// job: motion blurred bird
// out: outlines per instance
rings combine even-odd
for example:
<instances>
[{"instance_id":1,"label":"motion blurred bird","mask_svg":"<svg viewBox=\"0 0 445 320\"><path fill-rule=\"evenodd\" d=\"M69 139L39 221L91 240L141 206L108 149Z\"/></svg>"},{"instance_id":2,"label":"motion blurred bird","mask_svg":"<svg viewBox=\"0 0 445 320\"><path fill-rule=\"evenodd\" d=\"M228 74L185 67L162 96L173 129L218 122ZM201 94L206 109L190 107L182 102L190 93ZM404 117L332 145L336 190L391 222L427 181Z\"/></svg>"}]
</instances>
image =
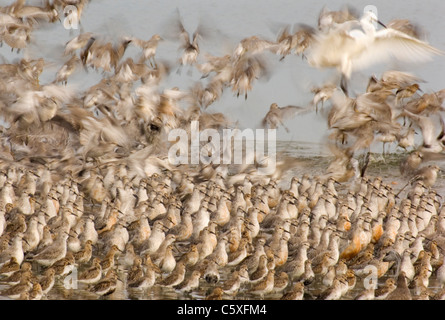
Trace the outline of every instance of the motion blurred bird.
<instances>
[{"instance_id":1,"label":"motion blurred bird","mask_svg":"<svg viewBox=\"0 0 445 320\"><path fill-rule=\"evenodd\" d=\"M67 80L70 75L73 74L77 67L81 65L81 62L79 57L75 55L74 55L67 61L66 61L58 71L56 75L56 80L55 78L54 83L56 83L60 82L66 85L67 85Z\"/></svg>"},{"instance_id":2,"label":"motion blurred bird","mask_svg":"<svg viewBox=\"0 0 445 320\"><path fill-rule=\"evenodd\" d=\"M284 121L290 119L296 115L301 114L307 111L307 109L303 107L289 105L284 107L279 107L276 103L272 103L268 112L262 121L262 128L276 129L280 126L283 126L288 133L289 129L284 125Z\"/></svg>"},{"instance_id":3,"label":"motion blurred bird","mask_svg":"<svg viewBox=\"0 0 445 320\"><path fill-rule=\"evenodd\" d=\"M263 39L257 36L251 36L243 39L239 42L233 52L232 57L234 61L237 61L244 57L248 55L252 56L263 52L266 50L277 50L278 46L276 42Z\"/></svg>"},{"instance_id":4,"label":"motion blurred bird","mask_svg":"<svg viewBox=\"0 0 445 320\"><path fill-rule=\"evenodd\" d=\"M429 61L435 56L443 54L442 52L427 43L395 29L386 27L378 31L373 24L375 22L381 23L373 12L367 10L359 20L354 19L329 28L324 32L320 32L314 36L315 39L309 50L308 61L310 65L319 68L327 68L334 67L338 69L342 75L341 86L344 92L347 93L346 83L350 78L353 72L380 63L385 62L393 58L403 62L414 63Z\"/></svg>"},{"instance_id":5,"label":"motion blurred bird","mask_svg":"<svg viewBox=\"0 0 445 320\"><path fill-rule=\"evenodd\" d=\"M179 49L182 51L179 60L179 67L176 73L181 73L183 66L193 66L197 61L198 56L200 52L199 42L202 38L202 36L206 33L202 25L198 23L198 26L191 36L185 28L179 10L176 10L176 16L170 27L173 26L172 35L172 39L179 39L181 42ZM192 69L189 69L187 74L191 75Z\"/></svg>"},{"instance_id":6,"label":"motion blurred bird","mask_svg":"<svg viewBox=\"0 0 445 320\"><path fill-rule=\"evenodd\" d=\"M419 114L415 114L411 112L406 109L404 109L400 116L406 116L415 123L416 126L420 129L423 140L422 146L420 150L427 152L440 153L443 149L443 145L438 138L441 135L438 133L439 129L436 125L433 118L429 116Z\"/></svg>"},{"instance_id":7,"label":"motion blurred bird","mask_svg":"<svg viewBox=\"0 0 445 320\"><path fill-rule=\"evenodd\" d=\"M142 53L140 59L139 58L139 63L143 63L146 61L148 61L151 67L156 68L157 66L155 57L156 55L157 48L159 44L159 42L163 40L163 38L158 34L154 34L150 39L146 41L135 37L133 38L132 39L132 44L142 49Z\"/></svg>"},{"instance_id":8,"label":"motion blurred bird","mask_svg":"<svg viewBox=\"0 0 445 320\"><path fill-rule=\"evenodd\" d=\"M358 18L357 12L351 7L346 6L341 10L337 11L333 11L328 8L325 5L320 12L318 18L318 30L325 31L336 26L349 21L357 20Z\"/></svg>"},{"instance_id":9,"label":"motion blurred bird","mask_svg":"<svg viewBox=\"0 0 445 320\"><path fill-rule=\"evenodd\" d=\"M412 182L419 181L419 180L423 181L424 185L427 187L431 187L435 184L438 177L438 175L441 169L436 165L427 165L429 166L420 169L415 172L414 177L409 181Z\"/></svg>"},{"instance_id":10,"label":"motion blurred bird","mask_svg":"<svg viewBox=\"0 0 445 320\"><path fill-rule=\"evenodd\" d=\"M91 32L84 32L86 33L81 33L77 36L73 38L65 43L64 51L64 55L69 56L74 54L75 55L77 50L84 49L85 49L95 41L94 34Z\"/></svg>"}]
</instances>

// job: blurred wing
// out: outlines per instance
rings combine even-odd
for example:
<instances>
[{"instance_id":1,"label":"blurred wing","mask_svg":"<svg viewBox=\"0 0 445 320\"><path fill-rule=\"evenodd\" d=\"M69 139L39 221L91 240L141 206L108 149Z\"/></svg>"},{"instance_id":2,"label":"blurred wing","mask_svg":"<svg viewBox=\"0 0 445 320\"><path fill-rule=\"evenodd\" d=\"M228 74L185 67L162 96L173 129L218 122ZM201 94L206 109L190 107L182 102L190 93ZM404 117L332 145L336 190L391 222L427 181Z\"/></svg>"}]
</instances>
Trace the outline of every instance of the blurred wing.
<instances>
[{"instance_id":1,"label":"blurred wing","mask_svg":"<svg viewBox=\"0 0 445 320\"><path fill-rule=\"evenodd\" d=\"M309 64L318 68L333 67L340 63L339 59L343 54L344 51L356 46L356 40L352 37L342 30L330 30L327 32L322 32L314 33L312 39L313 41L311 45L308 49L309 51L307 56Z\"/></svg>"},{"instance_id":2,"label":"blurred wing","mask_svg":"<svg viewBox=\"0 0 445 320\"><path fill-rule=\"evenodd\" d=\"M440 115L439 120L440 118L440 122L441 130L437 138L437 140L441 141L444 138L445 134L445 121L442 115Z\"/></svg>"},{"instance_id":3,"label":"blurred wing","mask_svg":"<svg viewBox=\"0 0 445 320\"><path fill-rule=\"evenodd\" d=\"M423 162L432 161L441 161L445 160L445 154L441 153L431 152L422 152L422 160Z\"/></svg>"},{"instance_id":4,"label":"blurred wing","mask_svg":"<svg viewBox=\"0 0 445 320\"><path fill-rule=\"evenodd\" d=\"M267 117L264 117L261 122L261 127L263 128L267 128L268 124L268 120Z\"/></svg>"},{"instance_id":5,"label":"blurred wing","mask_svg":"<svg viewBox=\"0 0 445 320\"><path fill-rule=\"evenodd\" d=\"M283 40L288 37L291 33L291 29L292 27L290 24L281 22L270 22L269 21L268 26L272 33L276 35L276 41L279 42Z\"/></svg>"},{"instance_id":6,"label":"blurred wing","mask_svg":"<svg viewBox=\"0 0 445 320\"><path fill-rule=\"evenodd\" d=\"M181 15L177 7L172 17L167 18L165 23L162 26L162 37L168 40L173 41L180 41L183 43L190 43L190 40L188 32L185 29L183 24Z\"/></svg>"},{"instance_id":7,"label":"blurred wing","mask_svg":"<svg viewBox=\"0 0 445 320\"><path fill-rule=\"evenodd\" d=\"M380 85L378 80L375 76L371 76L368 82L366 90L367 93L372 92L375 90L381 89L381 85Z\"/></svg>"},{"instance_id":8,"label":"blurred wing","mask_svg":"<svg viewBox=\"0 0 445 320\"><path fill-rule=\"evenodd\" d=\"M272 129L276 128L276 127L272 120L275 116L270 112L268 112L262 120L261 123L261 127L263 128L267 128Z\"/></svg>"},{"instance_id":9,"label":"blurred wing","mask_svg":"<svg viewBox=\"0 0 445 320\"><path fill-rule=\"evenodd\" d=\"M387 28L395 29L408 35L415 38L420 39L424 38L425 34L419 26L412 23L409 20L405 19L395 19L386 24Z\"/></svg>"},{"instance_id":10,"label":"blurred wing","mask_svg":"<svg viewBox=\"0 0 445 320\"><path fill-rule=\"evenodd\" d=\"M435 56L439 55L443 55L443 52L425 42L424 42L393 29L385 29L377 32L374 41L366 47L366 49L353 59L353 69L358 70L363 69L377 63L382 63L394 59L408 63L421 63L429 61Z\"/></svg>"},{"instance_id":11,"label":"blurred wing","mask_svg":"<svg viewBox=\"0 0 445 320\"><path fill-rule=\"evenodd\" d=\"M410 73L396 70L390 70L384 72L381 77L381 80L386 83L395 83L400 87L410 86L411 85L415 83L425 82L426 81Z\"/></svg>"},{"instance_id":12,"label":"blurred wing","mask_svg":"<svg viewBox=\"0 0 445 320\"><path fill-rule=\"evenodd\" d=\"M312 108L308 107L293 106L289 105L289 106L282 107L279 109L280 115L280 117L284 120L291 117L302 114L312 111Z\"/></svg>"},{"instance_id":13,"label":"blurred wing","mask_svg":"<svg viewBox=\"0 0 445 320\"><path fill-rule=\"evenodd\" d=\"M417 115L410 112L406 110L404 110L402 114L404 114L417 123L422 132L424 143L428 145L431 144L433 139L437 139L434 132L436 128L433 121L429 117Z\"/></svg>"}]
</instances>

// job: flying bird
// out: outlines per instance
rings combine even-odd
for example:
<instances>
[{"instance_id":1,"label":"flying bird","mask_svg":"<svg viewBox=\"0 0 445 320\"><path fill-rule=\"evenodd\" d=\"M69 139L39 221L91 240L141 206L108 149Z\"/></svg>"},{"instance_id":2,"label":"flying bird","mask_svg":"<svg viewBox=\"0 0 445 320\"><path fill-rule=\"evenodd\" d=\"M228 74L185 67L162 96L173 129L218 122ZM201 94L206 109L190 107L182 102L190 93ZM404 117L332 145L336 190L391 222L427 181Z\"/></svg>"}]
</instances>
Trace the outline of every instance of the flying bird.
<instances>
[{"instance_id":1,"label":"flying bird","mask_svg":"<svg viewBox=\"0 0 445 320\"><path fill-rule=\"evenodd\" d=\"M284 125L284 121L293 117L298 114L302 114L304 112L308 111L308 109L303 107L290 105L283 107L279 107L276 103L272 103L269 110L265 116L262 121L262 128L276 129L280 126L283 126L288 133L289 129Z\"/></svg>"},{"instance_id":2,"label":"flying bird","mask_svg":"<svg viewBox=\"0 0 445 320\"><path fill-rule=\"evenodd\" d=\"M377 30L373 23L377 22L383 25L372 12L367 12L358 20L352 20L339 24L335 25L324 32L318 32L314 37L308 56L308 61L311 66L319 68L337 68L341 74L341 87L347 94L347 84L353 72L364 69L373 65L386 62L392 58L402 62L411 63L416 63L425 62L431 60L434 56L443 54L443 52L427 43L398 30L387 27Z\"/></svg>"},{"instance_id":3,"label":"flying bird","mask_svg":"<svg viewBox=\"0 0 445 320\"><path fill-rule=\"evenodd\" d=\"M171 24L170 29L173 25L173 29L171 31L171 35L167 35L167 38L171 38L173 40L180 40L180 45L181 55L178 62L179 66L177 73L180 74L183 66L191 66L196 64L198 56L200 52L199 42L205 34L204 28L202 24L198 24L196 29L191 35L185 28L179 10L177 10L175 20ZM192 69L189 69L188 73L190 74Z\"/></svg>"}]
</instances>

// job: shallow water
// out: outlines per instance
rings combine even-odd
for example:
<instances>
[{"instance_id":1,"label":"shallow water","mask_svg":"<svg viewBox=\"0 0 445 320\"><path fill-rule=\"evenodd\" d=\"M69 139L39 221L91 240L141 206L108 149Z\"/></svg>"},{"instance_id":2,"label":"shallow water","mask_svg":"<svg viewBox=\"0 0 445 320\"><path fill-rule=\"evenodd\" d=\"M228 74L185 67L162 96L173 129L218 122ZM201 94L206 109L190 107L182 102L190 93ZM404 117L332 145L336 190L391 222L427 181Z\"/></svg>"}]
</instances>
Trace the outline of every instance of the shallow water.
<instances>
[{"instance_id":1,"label":"shallow water","mask_svg":"<svg viewBox=\"0 0 445 320\"><path fill-rule=\"evenodd\" d=\"M71 282L64 282L65 278L58 278L54 287L44 299L53 300L84 300L105 299L120 300L129 299L138 300L203 299L214 287L222 284L236 267L220 269L220 281L215 284L209 284L204 279L200 279L200 288L192 292L184 294L174 289L162 287L157 284L150 288L145 290L132 289L127 287L126 278L128 271L118 264L119 279L116 291L111 295L104 297L100 297L88 291L88 285L78 283L77 288L70 287ZM323 174L325 169L331 158L322 145L310 143L279 141L277 145L278 161L283 155L301 160L300 164L288 171L280 182L282 189L289 187L289 180L294 176L300 177L306 173L312 176ZM367 173L369 177L381 176L384 182L391 185L396 192L406 183L406 179L400 176L398 167L405 154L401 153L394 153L383 156L379 154L372 154ZM305 294L305 299L314 299L326 288L319 277L312 284L306 287ZM256 299L260 298L247 292L248 285L243 285L236 296L224 296L224 298L242 300ZM363 282L358 278L356 286L341 299L352 299L363 290ZM435 187L439 194L445 194L445 183L441 176ZM336 187L340 195L351 187L351 183L347 182ZM430 289L436 291L440 289L433 274L430 279ZM263 299L279 299L284 292L265 295ZM394 276L394 269L378 280L382 285L388 276ZM42 267L35 265L33 267L36 274L42 271ZM0 290L7 287L0 282ZM96 251L95 255L103 255ZM84 270L78 269L79 274ZM402 198L404 193L400 193Z\"/></svg>"}]
</instances>

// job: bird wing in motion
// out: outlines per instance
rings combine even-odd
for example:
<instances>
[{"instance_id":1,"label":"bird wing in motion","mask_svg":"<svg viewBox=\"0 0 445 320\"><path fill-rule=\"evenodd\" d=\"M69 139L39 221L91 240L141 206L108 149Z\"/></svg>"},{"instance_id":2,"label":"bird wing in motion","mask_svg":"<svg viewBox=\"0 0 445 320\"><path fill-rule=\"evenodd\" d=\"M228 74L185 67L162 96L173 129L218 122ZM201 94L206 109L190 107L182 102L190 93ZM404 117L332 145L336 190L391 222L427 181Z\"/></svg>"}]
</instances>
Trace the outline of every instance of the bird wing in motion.
<instances>
[{"instance_id":1,"label":"bird wing in motion","mask_svg":"<svg viewBox=\"0 0 445 320\"><path fill-rule=\"evenodd\" d=\"M288 105L289 106L275 108L270 110L262 120L262 127L264 128L277 129L280 125L285 128L288 133L289 129L284 125L284 121L289 119L295 116L295 115L304 113L309 111L309 109L304 107Z\"/></svg>"},{"instance_id":2,"label":"bird wing in motion","mask_svg":"<svg viewBox=\"0 0 445 320\"><path fill-rule=\"evenodd\" d=\"M364 69L374 64L387 62L391 59L396 59L399 61L407 63L421 63L429 61L436 55L443 55L443 52L425 42L410 36L394 29L389 28L377 31L373 40L361 53L353 58L353 70L359 70Z\"/></svg>"}]
</instances>

